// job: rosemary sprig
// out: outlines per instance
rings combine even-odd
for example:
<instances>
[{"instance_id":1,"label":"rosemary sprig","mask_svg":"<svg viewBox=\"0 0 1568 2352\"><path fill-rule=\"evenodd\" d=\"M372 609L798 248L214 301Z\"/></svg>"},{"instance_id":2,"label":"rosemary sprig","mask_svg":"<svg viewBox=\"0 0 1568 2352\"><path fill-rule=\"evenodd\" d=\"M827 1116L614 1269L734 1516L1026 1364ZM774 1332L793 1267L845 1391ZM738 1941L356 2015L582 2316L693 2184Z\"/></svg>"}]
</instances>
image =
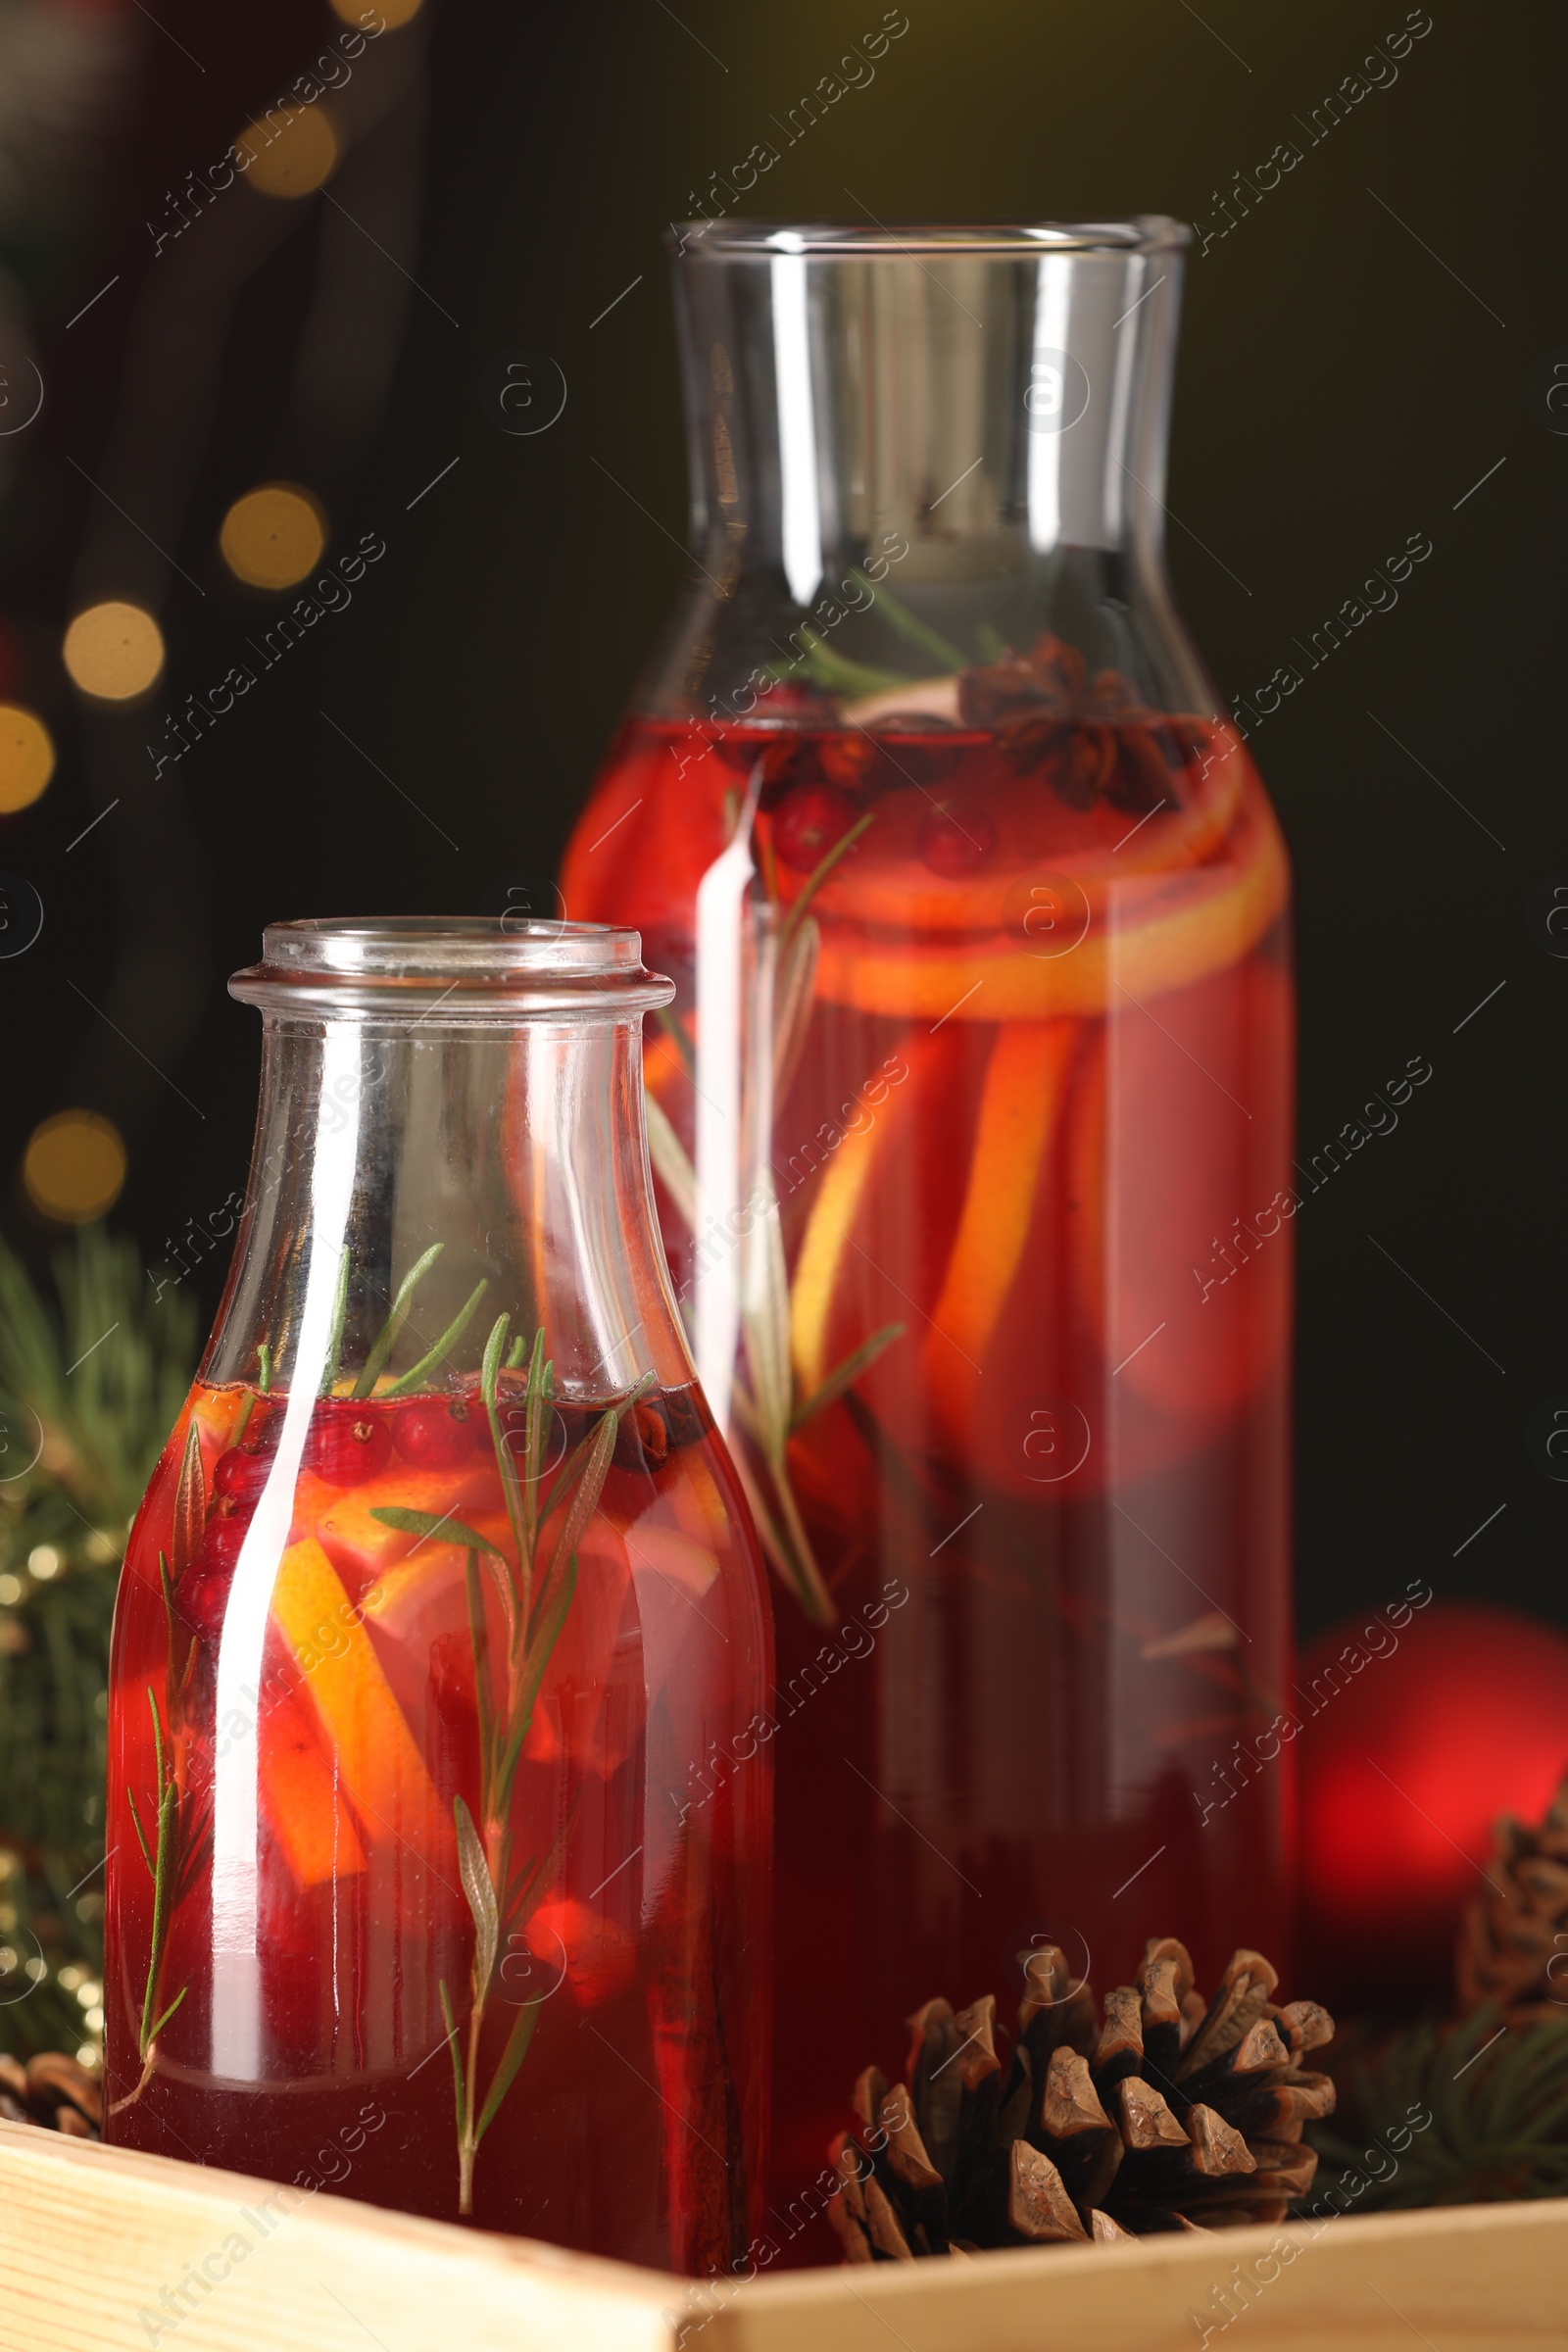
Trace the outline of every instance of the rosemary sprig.
<instances>
[{"instance_id":1,"label":"rosemary sprig","mask_svg":"<svg viewBox=\"0 0 1568 2352\"><path fill-rule=\"evenodd\" d=\"M346 1245L341 1250L336 1281L332 1323L318 1396L329 1398L337 1382L346 1320L350 1267L350 1254Z\"/></svg>"},{"instance_id":2,"label":"rosemary sprig","mask_svg":"<svg viewBox=\"0 0 1568 2352\"><path fill-rule=\"evenodd\" d=\"M464 1305L432 1348L409 1370L388 1385L380 1394L385 1397L396 1397L416 1390L447 1357L466 1328L488 1288L488 1280L482 1277Z\"/></svg>"},{"instance_id":3,"label":"rosemary sprig","mask_svg":"<svg viewBox=\"0 0 1568 2352\"><path fill-rule=\"evenodd\" d=\"M143 2093L156 2068L159 2038L188 1994L188 1982L163 2009L159 2009L170 1927L173 1912L190 1890L203 1861L206 1835L192 1836L186 1817L186 1799L179 1787L174 1762L172 1733L166 1735L156 1695L150 1684L146 1692L152 1719L157 1798L153 1840L144 1830L133 1793L126 1791L133 1830L154 1887L148 1967L138 2035L138 2054L143 2066L135 2088L113 2104L112 2115L133 2104ZM166 1599L170 1593L167 1566L164 1571Z\"/></svg>"},{"instance_id":4,"label":"rosemary sprig","mask_svg":"<svg viewBox=\"0 0 1568 2352\"><path fill-rule=\"evenodd\" d=\"M960 670L968 665L962 653L922 620L882 583L873 582L858 566L852 568L851 576L868 591L890 624L908 640L937 661L948 670Z\"/></svg>"},{"instance_id":5,"label":"rosemary sprig","mask_svg":"<svg viewBox=\"0 0 1568 2352\"><path fill-rule=\"evenodd\" d=\"M405 1277L397 1292L387 1318L351 1391L352 1398L359 1399L368 1397L408 1319L418 1281L440 1255L443 1245L437 1242L424 1251Z\"/></svg>"},{"instance_id":6,"label":"rosemary sprig","mask_svg":"<svg viewBox=\"0 0 1568 2352\"><path fill-rule=\"evenodd\" d=\"M794 1378L789 1346L790 1294L778 1207L765 1175L770 1198L747 1236L741 1320L748 1378L737 1376L732 1389L733 1410L748 1445L735 1448L735 1457L763 1547L773 1568L813 1622L824 1622L832 1615L832 1599L794 1494L788 1458L788 1441L806 1420L848 1394L877 1356L906 1331L902 1323L883 1326L834 1367L811 1396L801 1396ZM650 1154L675 1205L694 1233L697 1226L697 1182L694 1168L670 1122L651 1097L645 1095Z\"/></svg>"},{"instance_id":7,"label":"rosemary sprig","mask_svg":"<svg viewBox=\"0 0 1568 2352\"><path fill-rule=\"evenodd\" d=\"M438 1988L452 2047L461 2215L471 2216L474 2167L479 2144L516 2078L532 2038L539 2003L521 2004L482 2099L479 2080L480 2043L504 1938L524 1927L563 1850L568 1822L549 1853L513 1878L512 1797L543 1676L573 1603L578 1572L577 1546L599 1503L622 1419L652 1384L652 1374L605 1413L563 1464L547 1493L542 1493L546 1440L555 1412L554 1365L546 1358L542 1326L532 1340L522 1399L522 1462L520 1470L501 1419L499 1380L504 1352L510 1365L519 1357L516 1344L508 1351L511 1316L502 1313L492 1327L484 1351L480 1387L495 1448L514 1547L512 1558L460 1523L393 1509L376 1510L375 1517L428 1539L439 1533L466 1547L465 1585L474 1665L479 1754L479 1818L476 1822L461 1795L453 1798L459 1873L475 1930L465 2048L446 1982ZM492 1573L506 1623L506 1651L499 1676L492 1666L480 1560Z\"/></svg>"},{"instance_id":8,"label":"rosemary sprig","mask_svg":"<svg viewBox=\"0 0 1568 2352\"><path fill-rule=\"evenodd\" d=\"M829 649L823 638L804 623L798 632L805 645L804 663L812 682L828 690L857 698L910 684L905 674L857 662ZM785 678L799 665L792 661L768 666L772 677Z\"/></svg>"}]
</instances>

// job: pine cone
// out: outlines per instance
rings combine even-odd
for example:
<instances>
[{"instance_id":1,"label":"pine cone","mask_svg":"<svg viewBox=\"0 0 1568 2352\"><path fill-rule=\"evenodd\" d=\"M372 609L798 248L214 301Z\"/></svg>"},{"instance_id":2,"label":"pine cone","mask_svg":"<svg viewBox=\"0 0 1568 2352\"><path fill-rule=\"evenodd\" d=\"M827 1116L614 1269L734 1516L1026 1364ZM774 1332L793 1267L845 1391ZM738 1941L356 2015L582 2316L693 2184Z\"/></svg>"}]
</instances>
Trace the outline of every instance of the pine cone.
<instances>
[{"instance_id":1,"label":"pine cone","mask_svg":"<svg viewBox=\"0 0 1568 2352\"><path fill-rule=\"evenodd\" d=\"M101 2138L102 2101L99 2080L74 2059L61 2052L44 2052L33 2055L24 2065L13 2056L0 2053L0 2121L40 2125L75 2136L94 2139Z\"/></svg>"},{"instance_id":2,"label":"pine cone","mask_svg":"<svg viewBox=\"0 0 1568 2352\"><path fill-rule=\"evenodd\" d=\"M1332 2111L1335 2090L1326 2075L1300 2071L1301 2056L1333 2038L1333 2019L1316 2003L1272 2004L1277 1972L1256 1952L1237 1951L1211 2003L1196 1993L1186 1947L1168 1938L1149 1941L1137 1985L1108 1992L1102 2019L1087 1985L1073 1986L1062 1953L1053 1945L1021 1956L1027 1984L1009 2059L998 2055L992 1996L956 2015L945 2000L931 2000L914 2016L906 2083L891 2087L874 2068L861 2075L854 2098L861 2136L840 2135L828 2150L843 2188L828 2209L850 2262L914 2258L1031 2242L1075 2242L1278 2221L1310 2184L1318 2159L1302 2141L1303 2123Z\"/></svg>"},{"instance_id":3,"label":"pine cone","mask_svg":"<svg viewBox=\"0 0 1568 2352\"><path fill-rule=\"evenodd\" d=\"M1532 1828L1505 1817L1494 1826L1491 1892L1476 1897L1467 1906L1455 1958L1456 1991L1463 2012L1494 2000L1511 2024L1568 2017L1568 1778L1566 1774L1543 1821Z\"/></svg>"}]
</instances>

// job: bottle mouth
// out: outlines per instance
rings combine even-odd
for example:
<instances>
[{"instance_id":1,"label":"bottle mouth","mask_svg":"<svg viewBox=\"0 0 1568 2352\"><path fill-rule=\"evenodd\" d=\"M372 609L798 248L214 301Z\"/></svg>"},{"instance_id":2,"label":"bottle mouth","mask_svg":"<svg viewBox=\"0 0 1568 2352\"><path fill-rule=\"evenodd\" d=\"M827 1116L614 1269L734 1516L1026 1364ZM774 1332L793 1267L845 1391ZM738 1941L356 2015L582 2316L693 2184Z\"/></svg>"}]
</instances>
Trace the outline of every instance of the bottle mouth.
<instances>
[{"instance_id":1,"label":"bottle mouth","mask_svg":"<svg viewBox=\"0 0 1568 2352\"><path fill-rule=\"evenodd\" d=\"M266 926L261 962L231 975L228 992L238 1001L307 1018L373 1014L420 1022L438 1013L441 1023L503 1022L530 1013L601 1018L638 1013L671 1002L674 984L643 966L640 933L630 928L506 915L306 918Z\"/></svg>"},{"instance_id":2,"label":"bottle mouth","mask_svg":"<svg viewBox=\"0 0 1568 2352\"><path fill-rule=\"evenodd\" d=\"M741 219L696 220L665 235L671 249L758 259L788 255L852 261L885 257L1038 259L1054 253L1115 258L1180 251L1190 243L1191 233L1186 224L1166 216L1139 216L1113 221L973 224L789 222Z\"/></svg>"}]
</instances>

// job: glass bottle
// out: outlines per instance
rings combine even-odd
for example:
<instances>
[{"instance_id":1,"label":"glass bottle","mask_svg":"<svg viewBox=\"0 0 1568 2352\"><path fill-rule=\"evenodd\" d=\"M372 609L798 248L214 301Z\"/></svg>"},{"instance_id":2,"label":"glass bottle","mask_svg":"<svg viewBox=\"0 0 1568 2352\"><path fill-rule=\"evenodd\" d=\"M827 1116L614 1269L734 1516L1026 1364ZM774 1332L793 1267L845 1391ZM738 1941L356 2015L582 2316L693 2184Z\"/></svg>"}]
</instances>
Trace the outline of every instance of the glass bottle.
<instances>
[{"instance_id":1,"label":"glass bottle","mask_svg":"<svg viewBox=\"0 0 1568 2352\"><path fill-rule=\"evenodd\" d=\"M1293 1034L1287 856L1256 773L1176 613L1161 552L1167 424L1185 229L1149 219L1088 225L897 229L700 222L683 233L674 264L688 415L694 571L666 642L599 775L563 870L571 914L639 923L678 995L649 1033L650 1124L662 1217L706 1389L735 1447L777 1576L779 1991L836 1952L835 2000L778 2049L778 2188L808 2180L855 2075L919 2001L1019 1989L1018 1955L1045 1936L1102 1980L1125 1980L1148 1933L1179 1933L1210 1972L1241 1942L1277 1950L1287 1936L1289 1521ZM762 1242L727 1248L736 1220L759 1213Z\"/></svg>"},{"instance_id":2,"label":"glass bottle","mask_svg":"<svg viewBox=\"0 0 1568 2352\"><path fill-rule=\"evenodd\" d=\"M262 1009L266 1050L253 1166L229 1282L198 1378L134 1523L119 1598L112 1658L105 2077L110 2140L699 2274L741 2254L760 2222L767 2095L770 1749L745 1737L772 1688L766 1583L731 1464L693 1375L655 1223L642 1114L642 1017L672 991L642 966L637 933L595 926L421 919L281 923L230 992Z\"/></svg>"}]
</instances>

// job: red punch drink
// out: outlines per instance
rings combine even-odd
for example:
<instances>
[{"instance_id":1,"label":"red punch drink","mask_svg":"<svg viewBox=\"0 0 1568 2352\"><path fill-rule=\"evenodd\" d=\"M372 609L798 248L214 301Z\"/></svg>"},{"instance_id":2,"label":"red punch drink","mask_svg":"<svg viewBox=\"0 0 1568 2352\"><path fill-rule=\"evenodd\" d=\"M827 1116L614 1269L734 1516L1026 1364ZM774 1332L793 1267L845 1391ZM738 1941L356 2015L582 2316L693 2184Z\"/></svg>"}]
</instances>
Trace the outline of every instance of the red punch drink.
<instances>
[{"instance_id":1,"label":"red punch drink","mask_svg":"<svg viewBox=\"0 0 1568 2352\"><path fill-rule=\"evenodd\" d=\"M1205 1967L1289 1936L1289 1452L1294 1023L1287 856L1255 770L1174 619L1159 559L1157 497L1180 238L1166 223L1090 228L851 232L725 226L678 259L703 574L581 816L562 877L572 915L639 922L678 997L649 1027L650 1126L662 1225L708 1394L732 1443L776 1577L779 2014L832 1922L836 1995L779 2067L777 2195L809 2181L858 2070L922 1999L1018 1987L1019 1955L1048 1938L1100 1982L1126 1976L1146 1936L1177 1923Z\"/></svg>"},{"instance_id":2,"label":"red punch drink","mask_svg":"<svg viewBox=\"0 0 1568 2352\"><path fill-rule=\"evenodd\" d=\"M113 2141L697 2274L729 2264L759 2227L765 2102L769 1760L743 1737L768 1693L768 1632L749 1518L675 1328L649 1219L635 1078L641 1012L662 987L594 934L498 937L470 999L443 936L362 950L351 974L341 937L300 925L269 933L269 961L238 986L271 1015L262 1135L236 1265L206 1366L137 1516L121 1592L113 1659L105 2081ZM363 1006L316 1005L290 951ZM334 1199L349 1211L341 1239L326 1241Z\"/></svg>"}]
</instances>

